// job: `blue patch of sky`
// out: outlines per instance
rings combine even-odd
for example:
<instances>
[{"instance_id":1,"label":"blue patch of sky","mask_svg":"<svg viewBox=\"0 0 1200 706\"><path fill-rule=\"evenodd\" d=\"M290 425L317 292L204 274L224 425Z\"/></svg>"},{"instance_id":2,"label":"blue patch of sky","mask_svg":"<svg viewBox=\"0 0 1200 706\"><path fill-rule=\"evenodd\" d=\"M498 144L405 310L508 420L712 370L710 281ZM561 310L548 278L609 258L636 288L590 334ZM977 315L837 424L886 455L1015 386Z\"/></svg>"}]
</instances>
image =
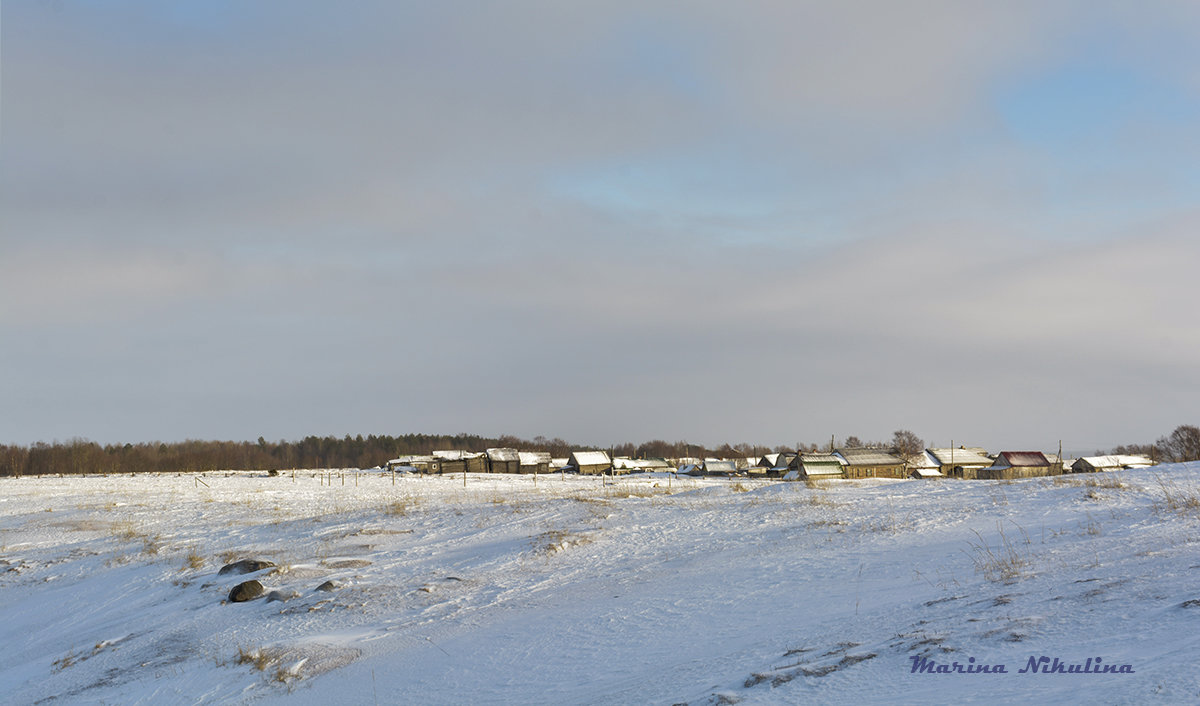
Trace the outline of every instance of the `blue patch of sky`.
<instances>
[{"instance_id":1,"label":"blue patch of sky","mask_svg":"<svg viewBox=\"0 0 1200 706\"><path fill-rule=\"evenodd\" d=\"M753 156L727 147L713 147L671 155L645 156L592 165L556 175L547 186L552 197L583 205L616 221L641 224L670 233L681 233L703 242L730 247L766 246L786 249L823 247L845 235L838 225L839 197L833 192L812 182L805 188L797 188L796 175L776 164L757 163Z\"/></svg>"},{"instance_id":2,"label":"blue patch of sky","mask_svg":"<svg viewBox=\"0 0 1200 706\"><path fill-rule=\"evenodd\" d=\"M1191 136L1200 117L1200 97L1166 67L1103 48L1098 43L1050 69L1013 78L995 91L993 104L1009 138L1041 159L1046 168L1036 177L1054 216L1047 221L1064 237L1098 237L1098 231L1119 232L1136 223L1157 218L1165 211L1195 208L1200 169L1195 159L1199 147ZM1182 138L1191 144L1178 144Z\"/></svg>"}]
</instances>

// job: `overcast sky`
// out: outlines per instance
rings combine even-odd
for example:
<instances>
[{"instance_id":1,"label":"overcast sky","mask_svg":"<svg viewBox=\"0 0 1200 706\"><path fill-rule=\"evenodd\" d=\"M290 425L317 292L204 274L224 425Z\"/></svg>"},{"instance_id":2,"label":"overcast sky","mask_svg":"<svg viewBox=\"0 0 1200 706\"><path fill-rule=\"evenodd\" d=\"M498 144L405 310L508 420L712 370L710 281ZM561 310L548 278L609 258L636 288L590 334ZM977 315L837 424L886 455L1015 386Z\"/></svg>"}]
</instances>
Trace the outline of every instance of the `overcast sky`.
<instances>
[{"instance_id":1,"label":"overcast sky","mask_svg":"<svg viewBox=\"0 0 1200 706\"><path fill-rule=\"evenodd\" d=\"M539 435L598 445L652 439L787 444L845 438L884 439L907 427L932 444L1084 451L1155 439L1200 415L1200 5L1193 2L558 2L324 2L6 0L3 5L0 166L0 444L87 438L105 442L422 432Z\"/></svg>"}]
</instances>

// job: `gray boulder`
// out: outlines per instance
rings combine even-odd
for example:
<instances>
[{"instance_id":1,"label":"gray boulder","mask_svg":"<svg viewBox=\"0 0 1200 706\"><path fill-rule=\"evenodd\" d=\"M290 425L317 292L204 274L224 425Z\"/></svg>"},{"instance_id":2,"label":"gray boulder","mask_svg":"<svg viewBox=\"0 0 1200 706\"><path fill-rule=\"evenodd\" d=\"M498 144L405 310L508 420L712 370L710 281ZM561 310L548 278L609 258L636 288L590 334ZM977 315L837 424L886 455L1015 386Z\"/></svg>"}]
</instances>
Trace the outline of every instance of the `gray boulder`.
<instances>
[{"instance_id":1,"label":"gray boulder","mask_svg":"<svg viewBox=\"0 0 1200 706\"><path fill-rule=\"evenodd\" d=\"M229 602L244 602L252 600L262 596L264 592L264 588L262 584L256 580L251 580L239 584L230 591L228 598Z\"/></svg>"},{"instance_id":2,"label":"gray boulder","mask_svg":"<svg viewBox=\"0 0 1200 706\"><path fill-rule=\"evenodd\" d=\"M218 575L225 575L230 574L237 575L249 573L276 566L271 562L263 560L244 559L239 561L227 564L220 569Z\"/></svg>"}]
</instances>

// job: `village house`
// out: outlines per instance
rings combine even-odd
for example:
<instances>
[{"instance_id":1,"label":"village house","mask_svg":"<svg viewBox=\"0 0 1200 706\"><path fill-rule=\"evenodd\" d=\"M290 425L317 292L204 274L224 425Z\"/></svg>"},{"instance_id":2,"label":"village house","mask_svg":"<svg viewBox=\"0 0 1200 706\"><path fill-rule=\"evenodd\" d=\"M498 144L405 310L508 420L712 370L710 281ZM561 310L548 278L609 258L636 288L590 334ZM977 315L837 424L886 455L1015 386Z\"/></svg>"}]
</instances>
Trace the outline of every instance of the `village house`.
<instances>
[{"instance_id":1,"label":"village house","mask_svg":"<svg viewBox=\"0 0 1200 706\"><path fill-rule=\"evenodd\" d=\"M676 470L665 459L659 458L635 459L624 457L613 458L613 467L615 472L622 473L670 472Z\"/></svg>"},{"instance_id":2,"label":"village house","mask_svg":"<svg viewBox=\"0 0 1200 706\"><path fill-rule=\"evenodd\" d=\"M918 479L932 479L945 477L940 469L941 467L939 461L928 451L924 451L914 457L909 458L907 462L907 467L908 477Z\"/></svg>"},{"instance_id":3,"label":"village house","mask_svg":"<svg viewBox=\"0 0 1200 706\"><path fill-rule=\"evenodd\" d=\"M844 477L844 467L841 459L834 454L812 453L801 453L794 460L794 470L798 471L797 475L799 479L810 480L839 479Z\"/></svg>"},{"instance_id":4,"label":"village house","mask_svg":"<svg viewBox=\"0 0 1200 706\"><path fill-rule=\"evenodd\" d=\"M487 469L487 458L485 454L458 450L435 450L432 455L440 461L441 473L445 474L469 472L474 473L484 473Z\"/></svg>"},{"instance_id":5,"label":"village house","mask_svg":"<svg viewBox=\"0 0 1200 706\"><path fill-rule=\"evenodd\" d=\"M902 459L883 449L867 448L838 449L837 456L843 461L843 470L846 478L856 479L880 477L887 478L905 478L905 465Z\"/></svg>"},{"instance_id":6,"label":"village house","mask_svg":"<svg viewBox=\"0 0 1200 706\"><path fill-rule=\"evenodd\" d=\"M1003 452L999 454L991 466L977 470L975 477L979 479L992 480L1003 480L1044 476L1058 475L1062 473L1062 467L1061 462L1054 462L1044 454L1040 452L1022 451L1024 452Z\"/></svg>"},{"instance_id":7,"label":"village house","mask_svg":"<svg viewBox=\"0 0 1200 706\"><path fill-rule=\"evenodd\" d=\"M552 462L551 456L549 452L532 452L520 451L518 453L520 473L533 474L549 473Z\"/></svg>"},{"instance_id":8,"label":"village house","mask_svg":"<svg viewBox=\"0 0 1200 706\"><path fill-rule=\"evenodd\" d=\"M947 477L974 479L978 470L992 466L993 459L987 455L984 449L977 447L961 447L955 448L928 448L927 453L935 459L938 464L941 474Z\"/></svg>"},{"instance_id":9,"label":"village house","mask_svg":"<svg viewBox=\"0 0 1200 706\"><path fill-rule=\"evenodd\" d=\"M485 451L487 459L488 472L493 473L511 473L515 474L520 472L520 460L519 453L516 449L508 448L490 448Z\"/></svg>"},{"instance_id":10,"label":"village house","mask_svg":"<svg viewBox=\"0 0 1200 706\"><path fill-rule=\"evenodd\" d=\"M567 469L585 475L596 475L606 473L612 469L612 464L607 453L602 451L577 451L571 453L566 464Z\"/></svg>"},{"instance_id":11,"label":"village house","mask_svg":"<svg viewBox=\"0 0 1200 706\"><path fill-rule=\"evenodd\" d=\"M703 463L702 470L705 475L737 475L737 469L735 461L713 458L706 458Z\"/></svg>"}]
</instances>

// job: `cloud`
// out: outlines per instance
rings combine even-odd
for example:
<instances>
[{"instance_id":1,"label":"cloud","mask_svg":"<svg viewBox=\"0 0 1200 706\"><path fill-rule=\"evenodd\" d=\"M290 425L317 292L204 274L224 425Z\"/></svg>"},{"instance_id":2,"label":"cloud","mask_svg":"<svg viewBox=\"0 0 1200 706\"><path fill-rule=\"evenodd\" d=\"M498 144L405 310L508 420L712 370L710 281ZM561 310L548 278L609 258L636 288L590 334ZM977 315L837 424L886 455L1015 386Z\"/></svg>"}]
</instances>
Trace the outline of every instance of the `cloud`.
<instances>
[{"instance_id":1,"label":"cloud","mask_svg":"<svg viewBox=\"0 0 1200 706\"><path fill-rule=\"evenodd\" d=\"M1021 402L1039 394L1098 406L1159 396L1164 408L1120 429L1093 416L1071 425L1149 438L1190 409L1170 391L1195 378L1186 363L1198 329L1191 313L1196 142L1191 136L1193 30L1188 3L1135 11L1089 3L927 3L918 8L875 3L507 3L502 5L325 3L94 6L70 2L6 7L5 133L1 171L0 332L32 334L5 352L12 398L40 401L12 434L127 438L423 430L557 435L602 442L654 436L779 443L853 433L883 438L900 425L939 430L971 418L971 435L1040 434L1058 408L1027 414ZM1109 64L1123 67L1145 99L1086 140L1049 140L1040 93L1014 90L1082 63L1103 81L1112 67L1094 62L1098 44ZM102 399L120 399L125 410L150 410L168 389L172 415L99 414Z\"/></svg>"}]
</instances>

